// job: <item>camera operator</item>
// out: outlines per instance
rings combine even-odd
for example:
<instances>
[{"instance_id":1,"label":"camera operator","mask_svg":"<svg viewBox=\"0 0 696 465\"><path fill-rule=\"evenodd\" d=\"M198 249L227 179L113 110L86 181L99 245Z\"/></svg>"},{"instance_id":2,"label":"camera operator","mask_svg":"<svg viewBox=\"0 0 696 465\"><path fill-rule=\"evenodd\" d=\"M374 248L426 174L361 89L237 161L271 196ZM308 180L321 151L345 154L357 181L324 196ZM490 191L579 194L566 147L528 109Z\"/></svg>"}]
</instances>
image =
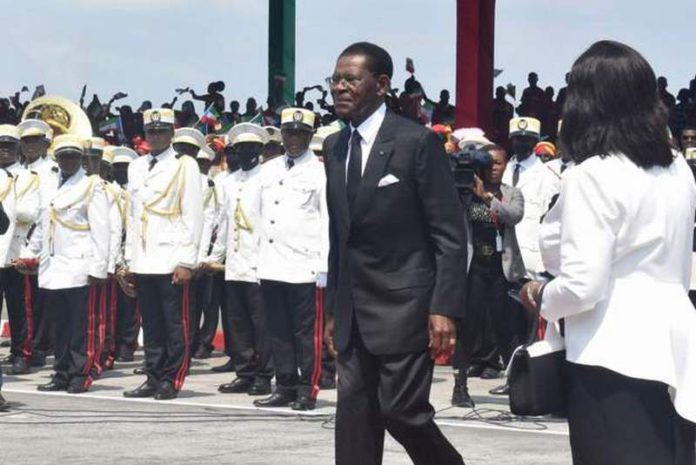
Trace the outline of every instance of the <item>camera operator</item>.
<instances>
[{"instance_id":1,"label":"camera operator","mask_svg":"<svg viewBox=\"0 0 696 465\"><path fill-rule=\"evenodd\" d=\"M524 197L519 189L502 183L502 177L507 164L507 154L502 147L492 144L484 145L472 158L478 161L474 166L475 172L471 188L472 194L465 204L467 228L471 261L467 281L467 313L461 324L454 357L455 383L452 398L452 405L472 408L474 404L468 392L467 376L498 377L500 368L499 357L508 362L513 350L514 322L516 317L508 293L512 284L524 277L525 270L515 233L515 225L522 220L524 213ZM487 155L487 161L481 161L481 155Z\"/></svg>"}]
</instances>

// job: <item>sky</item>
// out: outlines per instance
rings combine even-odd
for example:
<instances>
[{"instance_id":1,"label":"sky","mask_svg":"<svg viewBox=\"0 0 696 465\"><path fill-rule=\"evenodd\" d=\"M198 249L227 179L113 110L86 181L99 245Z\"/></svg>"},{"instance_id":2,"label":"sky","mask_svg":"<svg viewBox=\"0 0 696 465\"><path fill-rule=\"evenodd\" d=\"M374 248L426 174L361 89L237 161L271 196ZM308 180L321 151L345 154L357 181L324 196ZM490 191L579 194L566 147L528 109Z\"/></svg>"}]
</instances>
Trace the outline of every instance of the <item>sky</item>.
<instances>
[{"instance_id":1,"label":"sky","mask_svg":"<svg viewBox=\"0 0 696 465\"><path fill-rule=\"evenodd\" d=\"M83 85L87 83L87 102L95 92L104 100L120 90L130 95L122 101L136 107L146 98L156 105L172 99L177 88L189 86L203 94L209 81L224 80L227 102L236 99L243 103L249 95L264 103L267 91L268 0L0 0L4 20L0 31L3 65L0 74L0 95L9 96L25 85L32 89L42 83L48 92L77 100ZM658 75L665 75L674 94L696 75L696 62L690 59L696 39L693 19L696 15L696 0L497 0L495 66L504 72L495 80L496 85L516 84L519 90L525 86L527 73L533 70L539 73L541 86L560 87L575 58L593 42L602 39L620 40L634 47L649 60ZM394 87L403 88L406 57L414 59L417 77L433 100L441 89L450 89L454 99L455 74L456 0L297 0L296 87L320 85L332 72L337 54L353 41L369 40L389 50L395 63Z\"/></svg>"}]
</instances>

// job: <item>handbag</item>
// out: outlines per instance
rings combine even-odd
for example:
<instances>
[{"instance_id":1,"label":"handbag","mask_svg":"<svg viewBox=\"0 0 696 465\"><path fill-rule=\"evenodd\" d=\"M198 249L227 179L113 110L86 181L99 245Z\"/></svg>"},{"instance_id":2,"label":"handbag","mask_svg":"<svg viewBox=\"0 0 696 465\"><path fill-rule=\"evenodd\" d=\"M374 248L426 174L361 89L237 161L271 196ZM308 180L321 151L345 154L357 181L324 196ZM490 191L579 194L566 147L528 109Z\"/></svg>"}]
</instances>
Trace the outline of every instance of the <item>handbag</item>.
<instances>
[{"instance_id":1,"label":"handbag","mask_svg":"<svg viewBox=\"0 0 696 465\"><path fill-rule=\"evenodd\" d=\"M550 324L544 340L534 342L537 331L539 317L534 324L527 344L520 346L514 351L507 369L508 382L510 387L509 400L510 409L513 414L521 416L563 415L566 411L566 404L564 384L565 374L565 369L567 365L565 347L563 336L563 323L562 319L558 327Z\"/></svg>"}]
</instances>

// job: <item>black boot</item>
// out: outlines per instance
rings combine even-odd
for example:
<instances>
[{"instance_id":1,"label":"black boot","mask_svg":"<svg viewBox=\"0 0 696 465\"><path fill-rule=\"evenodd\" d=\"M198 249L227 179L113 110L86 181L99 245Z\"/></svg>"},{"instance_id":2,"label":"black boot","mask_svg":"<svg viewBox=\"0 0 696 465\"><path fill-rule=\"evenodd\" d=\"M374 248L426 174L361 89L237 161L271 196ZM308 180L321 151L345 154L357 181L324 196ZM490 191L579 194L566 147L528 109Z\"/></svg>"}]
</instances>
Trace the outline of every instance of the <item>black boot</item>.
<instances>
[{"instance_id":1,"label":"black boot","mask_svg":"<svg viewBox=\"0 0 696 465\"><path fill-rule=\"evenodd\" d=\"M451 403L453 406L465 408L474 408L475 404L468 391L467 380L467 375L461 372L455 375L455 381L452 394Z\"/></svg>"},{"instance_id":2,"label":"black boot","mask_svg":"<svg viewBox=\"0 0 696 465\"><path fill-rule=\"evenodd\" d=\"M13 375L22 375L29 374L30 370L29 366L24 358L25 357L17 356L14 359L12 366L8 371L8 374Z\"/></svg>"}]
</instances>

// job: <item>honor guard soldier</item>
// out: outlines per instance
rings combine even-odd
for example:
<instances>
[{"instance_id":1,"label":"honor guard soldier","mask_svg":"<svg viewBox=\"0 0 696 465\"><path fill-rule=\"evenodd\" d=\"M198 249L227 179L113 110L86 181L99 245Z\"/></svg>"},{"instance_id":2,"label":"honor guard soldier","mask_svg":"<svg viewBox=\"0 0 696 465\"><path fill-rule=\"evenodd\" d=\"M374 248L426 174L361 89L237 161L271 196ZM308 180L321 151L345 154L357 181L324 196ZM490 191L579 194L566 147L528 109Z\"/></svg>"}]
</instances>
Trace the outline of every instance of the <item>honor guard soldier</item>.
<instances>
[{"instance_id":1,"label":"honor guard soldier","mask_svg":"<svg viewBox=\"0 0 696 465\"><path fill-rule=\"evenodd\" d=\"M12 262L17 259L21 248L24 244L30 228L37 218L39 210L39 192L38 177L21 166L19 162L20 134L16 125L0 125L0 191L0 201L9 220L8 230L0 238L0 302L4 295L10 323L11 335L10 354L6 362L12 365L8 373L19 375L28 373L32 355L33 341L32 327L31 284L29 278L22 275L12 266Z\"/></svg>"},{"instance_id":2,"label":"honor guard soldier","mask_svg":"<svg viewBox=\"0 0 696 465\"><path fill-rule=\"evenodd\" d=\"M171 144L174 134L174 112L170 109L152 109L143 113L145 135L152 152L131 162L128 171L128 189L131 199L126 248L126 262L130 273L134 274L139 306L142 316L144 335L146 381L136 389L124 392L125 397L154 397L159 400L176 398L187 376L190 358L189 307L189 283L197 261L203 217L200 175L195 160L187 156L178 156Z\"/></svg>"},{"instance_id":3,"label":"honor guard soldier","mask_svg":"<svg viewBox=\"0 0 696 465\"><path fill-rule=\"evenodd\" d=\"M107 147L108 151L112 152L113 156L111 167L111 171L118 194L117 200L119 212L122 219L119 248L116 263L115 277L118 282L116 303L117 307L115 329L115 362L132 362L134 358L134 353L138 345L138 334L140 330L140 324L135 295L135 290L131 283L119 280L124 277L125 267L125 259L124 252L128 219L128 213L130 206L130 196L127 189L128 185L128 165L138 157L137 153L129 147L123 146L119 147Z\"/></svg>"},{"instance_id":4,"label":"honor guard soldier","mask_svg":"<svg viewBox=\"0 0 696 465\"><path fill-rule=\"evenodd\" d=\"M262 156L262 164L284 154L284 150L282 144L282 139L280 131L276 126L266 126L262 128L268 133L267 141L264 146Z\"/></svg>"},{"instance_id":5,"label":"honor guard soldier","mask_svg":"<svg viewBox=\"0 0 696 465\"><path fill-rule=\"evenodd\" d=\"M205 261L210 264L225 262L225 283L226 313L231 334L232 353L230 358L235 362L236 379L230 383L219 386L218 391L225 393L246 393L252 396L267 395L271 393L271 381L273 374L271 349L261 297L257 274L261 220L261 172L260 157L267 135L264 129L247 124L242 129L238 128L228 135L240 164L241 169L229 175L224 181L223 186L225 202L221 210L218 234L211 254Z\"/></svg>"},{"instance_id":6,"label":"honor guard soldier","mask_svg":"<svg viewBox=\"0 0 696 465\"><path fill-rule=\"evenodd\" d=\"M99 176L88 176L81 165L85 142L76 135L66 134L56 137L54 142L55 154L59 167L59 187L42 214L40 222L29 243L22 253L21 258L27 260L38 258L39 285L44 291L56 324L55 372L51 382L37 387L41 391L55 391L66 390L70 393L81 393L89 389L92 381L91 372L94 364L96 319L95 311L98 299L98 289L107 277L110 232L108 200ZM24 261L17 265L25 271L30 266Z\"/></svg>"},{"instance_id":7,"label":"honor guard soldier","mask_svg":"<svg viewBox=\"0 0 696 465\"><path fill-rule=\"evenodd\" d=\"M262 298L272 345L273 360L276 377L276 390L270 398L255 401L256 407L289 406L296 410L313 410L319 389L321 370L323 316L320 305L316 305L316 287L325 287L328 258L328 217L325 194L326 177L323 165L308 148L314 131L315 113L301 108L288 108L281 113L281 131L286 154L265 163L261 178L261 217L262 221L258 277L261 281Z\"/></svg>"},{"instance_id":8,"label":"honor guard soldier","mask_svg":"<svg viewBox=\"0 0 696 465\"><path fill-rule=\"evenodd\" d=\"M48 149L53 139L53 132L50 126L42 120L34 119L28 119L17 125L20 132L20 147L24 165L29 171L39 176L40 205L41 210L45 210L58 187L58 166L48 155ZM45 366L46 354L53 350L54 332L53 319L49 316L50 306L46 304L43 294L39 289L36 275L28 275L31 282L31 296L34 339L31 365L35 367ZM37 225L33 225L30 229L29 237Z\"/></svg>"}]
</instances>

